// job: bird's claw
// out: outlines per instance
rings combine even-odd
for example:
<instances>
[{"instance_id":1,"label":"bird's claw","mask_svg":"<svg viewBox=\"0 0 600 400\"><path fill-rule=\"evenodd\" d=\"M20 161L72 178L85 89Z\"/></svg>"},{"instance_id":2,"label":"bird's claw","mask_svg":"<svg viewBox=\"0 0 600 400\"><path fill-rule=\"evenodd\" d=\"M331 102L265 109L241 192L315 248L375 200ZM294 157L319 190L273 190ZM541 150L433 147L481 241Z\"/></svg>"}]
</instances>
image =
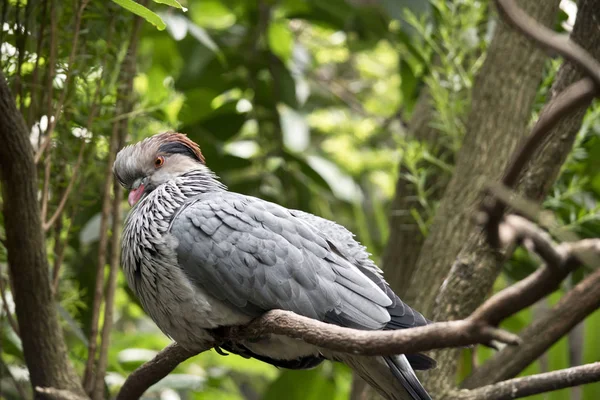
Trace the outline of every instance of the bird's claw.
<instances>
[{"instance_id":1,"label":"bird's claw","mask_svg":"<svg viewBox=\"0 0 600 400\"><path fill-rule=\"evenodd\" d=\"M226 353L222 348L218 346L214 346L214 350L220 355L224 356L228 356L229 354L230 353Z\"/></svg>"}]
</instances>

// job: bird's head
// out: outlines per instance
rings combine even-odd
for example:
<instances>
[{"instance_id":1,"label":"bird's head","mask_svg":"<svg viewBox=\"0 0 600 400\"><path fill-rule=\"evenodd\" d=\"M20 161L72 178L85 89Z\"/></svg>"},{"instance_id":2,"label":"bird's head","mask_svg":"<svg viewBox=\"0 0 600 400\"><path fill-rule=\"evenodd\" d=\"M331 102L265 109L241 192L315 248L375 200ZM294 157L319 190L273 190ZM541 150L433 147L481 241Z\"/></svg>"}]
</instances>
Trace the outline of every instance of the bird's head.
<instances>
[{"instance_id":1,"label":"bird's head","mask_svg":"<svg viewBox=\"0 0 600 400\"><path fill-rule=\"evenodd\" d=\"M132 145L127 146L120 150L113 165L113 172L116 178L123 187L130 191L128 198L129 204L132 206L140 200L145 194L150 192L159 186L189 171L204 168L205 161L198 145L191 140L184 134L171 132L167 132L152 136Z\"/></svg>"}]
</instances>

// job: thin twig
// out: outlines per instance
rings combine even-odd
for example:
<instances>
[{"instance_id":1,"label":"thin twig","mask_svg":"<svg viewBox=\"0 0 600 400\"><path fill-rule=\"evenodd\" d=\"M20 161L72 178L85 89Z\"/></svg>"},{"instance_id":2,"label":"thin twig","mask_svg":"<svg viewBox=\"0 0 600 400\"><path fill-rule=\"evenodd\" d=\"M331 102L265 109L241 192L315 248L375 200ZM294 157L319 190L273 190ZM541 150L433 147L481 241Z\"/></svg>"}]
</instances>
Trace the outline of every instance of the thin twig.
<instances>
[{"instance_id":1,"label":"thin twig","mask_svg":"<svg viewBox=\"0 0 600 400\"><path fill-rule=\"evenodd\" d=\"M109 57L109 52L106 52L100 64L102 72L102 78L96 83L96 87L92 99L90 110L86 124L86 131L91 131L93 123L99 108L101 93L107 73L106 67ZM69 238L69 232L74 222L71 220L67 229L65 238L59 246L59 252L57 252L53 268L53 293L58 293L58 287L60 275L60 269L62 265L66 243ZM77 161L69 185L72 185L76 179L76 174L81 165L81 157L84 150L85 140L81 146ZM116 18L110 18L110 23L106 40L108 44L112 43ZM65 191L61 202L68 197L69 192ZM72 214L75 215L76 205ZM78 183L81 185L82 181Z\"/></svg>"},{"instance_id":2,"label":"thin twig","mask_svg":"<svg viewBox=\"0 0 600 400\"><path fill-rule=\"evenodd\" d=\"M46 70L46 75L45 90L40 91L41 99L42 101L44 94L46 97L45 112L47 120L47 125L45 130L45 134L49 132L50 123L53 117L53 109L54 83L58 42L58 21L56 0L50 0L50 40L49 47L50 51L48 57L48 66ZM43 133L40 124L38 124L39 132L37 143L37 149L38 153L42 146ZM34 162L37 164L40 160L34 158Z\"/></svg>"},{"instance_id":3,"label":"thin twig","mask_svg":"<svg viewBox=\"0 0 600 400\"><path fill-rule=\"evenodd\" d=\"M17 2L16 24L17 28L16 33L15 46L18 52L17 61L17 71L15 75L15 88L14 93L19 97L19 110L22 114L24 108L25 98L24 100L23 90L22 67L24 62L25 50L28 37L29 24L31 13L32 2L28 1L27 2L24 9L23 22L19 22L20 9L19 11L20 1Z\"/></svg>"},{"instance_id":4,"label":"thin twig","mask_svg":"<svg viewBox=\"0 0 600 400\"><path fill-rule=\"evenodd\" d=\"M73 167L72 174L65 190L54 213L47 222L43 222L43 229L45 233L52 227L59 217L61 217L77 177L83 161L84 152L86 145L86 140L82 138L82 141L76 162ZM42 216L45 216L45 213L42 213Z\"/></svg>"},{"instance_id":5,"label":"thin twig","mask_svg":"<svg viewBox=\"0 0 600 400\"><path fill-rule=\"evenodd\" d=\"M74 65L75 55L78 49L78 44L81 27L81 23L84 11L90 0L81 0L78 10L75 17L73 42L71 44L71 51L69 55L68 62L69 69L66 73L65 83L58 103L55 110L53 120L50 113L48 116L48 128L46 133L46 137L35 155L34 162L37 164L51 141L51 137L58 120L59 115L64 105L68 91L68 87L70 82L73 78Z\"/></svg>"},{"instance_id":6,"label":"thin twig","mask_svg":"<svg viewBox=\"0 0 600 400\"><path fill-rule=\"evenodd\" d=\"M52 271L52 292L55 296L58 295L58 288L60 280L60 271L63 264L65 253L65 249L69 238L70 232L73 226L73 219L77 212L79 204L77 204L77 200L74 201L75 204L71 212L68 225L65 230L65 238L61 240L58 236L57 239L61 241L56 247L55 255ZM80 195L81 193L80 191L76 192ZM80 181L79 187L81 187L81 183Z\"/></svg>"},{"instance_id":7,"label":"thin twig","mask_svg":"<svg viewBox=\"0 0 600 400\"><path fill-rule=\"evenodd\" d=\"M112 188L113 176L111 171L118 147L118 130L113 128L107 160L105 176L106 180L104 186L102 205L100 229L100 235L98 249L98 257L92 314L88 348L88 355L84 375L83 385L86 393L90 394L95 386L95 375L94 368L97 345L100 313L102 304L105 278L104 276L108 238L108 223L111 206L111 198L110 193Z\"/></svg>"},{"instance_id":8,"label":"thin twig","mask_svg":"<svg viewBox=\"0 0 600 400\"><path fill-rule=\"evenodd\" d=\"M101 336L101 341L95 376L95 385L91 396L93 400L100 400L104 398L104 376L106 372L111 331L113 325L114 301L117 283L117 278L120 265L120 240L121 220L120 216L121 212L122 187L116 182L114 182L112 212L112 222L111 255L108 281L105 298L104 319Z\"/></svg>"},{"instance_id":9,"label":"thin twig","mask_svg":"<svg viewBox=\"0 0 600 400\"><path fill-rule=\"evenodd\" d=\"M524 218L516 215L507 215L499 227L499 236L506 246L514 243L518 243L527 245L529 249L539 255L550 268L557 269L561 269L566 259L566 254L563 254L558 247L553 241L549 234L531 222Z\"/></svg>"},{"instance_id":10,"label":"thin twig","mask_svg":"<svg viewBox=\"0 0 600 400\"><path fill-rule=\"evenodd\" d=\"M47 215L49 198L50 183L52 163L51 151L47 156L44 161L44 179L42 191L41 204L41 220L45 221Z\"/></svg>"},{"instance_id":11,"label":"thin twig","mask_svg":"<svg viewBox=\"0 0 600 400\"><path fill-rule=\"evenodd\" d=\"M503 16L505 21L509 23L526 37L541 45L551 51L559 54L584 70L584 71L595 83L598 88L600 88L600 63L584 49L575 42L570 39L568 35L563 34L559 34L539 23L524 12L517 4L515 0L495 0L499 10Z\"/></svg>"}]
</instances>

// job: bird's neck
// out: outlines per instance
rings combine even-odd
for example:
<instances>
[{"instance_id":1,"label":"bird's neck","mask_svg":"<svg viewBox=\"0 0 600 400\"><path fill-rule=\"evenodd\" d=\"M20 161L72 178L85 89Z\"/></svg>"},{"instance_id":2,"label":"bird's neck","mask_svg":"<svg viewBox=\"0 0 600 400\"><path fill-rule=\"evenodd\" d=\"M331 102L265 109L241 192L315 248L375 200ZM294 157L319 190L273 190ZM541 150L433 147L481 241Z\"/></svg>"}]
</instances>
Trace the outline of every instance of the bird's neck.
<instances>
[{"instance_id":1,"label":"bird's neck","mask_svg":"<svg viewBox=\"0 0 600 400\"><path fill-rule=\"evenodd\" d=\"M166 209L177 208L181 206L189 199L205 193L227 190L226 186L219 181L214 173L212 173L209 169L204 167L203 169L191 170L164 184L155 189L148 197L146 203L156 211L162 212Z\"/></svg>"},{"instance_id":2,"label":"bird's neck","mask_svg":"<svg viewBox=\"0 0 600 400\"><path fill-rule=\"evenodd\" d=\"M173 183L179 190L184 201L199 194L218 191L222 191L227 189L225 185L220 182L215 174L204 166L203 168L189 171L176 178Z\"/></svg>"}]
</instances>

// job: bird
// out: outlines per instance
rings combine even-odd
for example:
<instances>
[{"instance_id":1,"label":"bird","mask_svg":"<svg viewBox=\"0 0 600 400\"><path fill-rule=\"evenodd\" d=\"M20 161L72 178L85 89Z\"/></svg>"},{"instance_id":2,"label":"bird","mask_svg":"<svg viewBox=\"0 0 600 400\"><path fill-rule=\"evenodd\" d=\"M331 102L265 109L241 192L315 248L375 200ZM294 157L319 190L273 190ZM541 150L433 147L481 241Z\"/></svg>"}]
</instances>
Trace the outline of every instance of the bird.
<instances>
[{"instance_id":1,"label":"bird","mask_svg":"<svg viewBox=\"0 0 600 400\"><path fill-rule=\"evenodd\" d=\"M246 324L270 310L284 310L331 324L362 330L392 330L428 325L430 321L403 302L392 290L364 246L357 241L352 233L340 224L303 211L291 209L259 198L229 191L207 164L199 146L185 134L169 131L151 136L121 149L116 156L113 166L114 177L128 192L128 202L131 207L123 226L121 261L126 280L145 311L163 333L183 347L192 350L212 339L223 328ZM222 343L219 349L288 369L312 369L326 359L346 363L386 399L421 400L431 399L414 372L435 367L436 361L422 353L381 357L362 356L335 352L280 335L269 335L263 338Z\"/></svg>"}]
</instances>

